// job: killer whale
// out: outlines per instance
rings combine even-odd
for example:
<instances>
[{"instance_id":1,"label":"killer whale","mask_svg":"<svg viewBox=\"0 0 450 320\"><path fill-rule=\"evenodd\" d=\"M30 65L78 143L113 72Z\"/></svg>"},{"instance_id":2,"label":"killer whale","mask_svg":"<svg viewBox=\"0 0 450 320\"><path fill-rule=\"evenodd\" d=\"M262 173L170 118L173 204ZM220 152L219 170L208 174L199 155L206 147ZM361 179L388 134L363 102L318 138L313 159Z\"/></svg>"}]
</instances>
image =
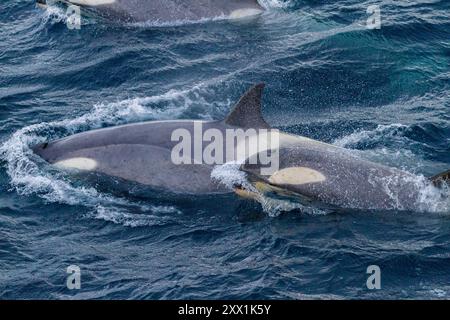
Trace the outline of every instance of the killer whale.
<instances>
[{"instance_id":1,"label":"killer whale","mask_svg":"<svg viewBox=\"0 0 450 320\"><path fill-rule=\"evenodd\" d=\"M168 23L180 21L198 21L203 19L218 18L225 18L238 19L257 15L263 12L264 8L255 0L192 0L188 1L184 0L37 0L37 4L42 7L52 2L56 2L68 5L75 5L80 7L84 10L115 21L134 22L147 22Z\"/></svg>"},{"instance_id":2,"label":"killer whale","mask_svg":"<svg viewBox=\"0 0 450 320\"><path fill-rule=\"evenodd\" d=\"M33 147L34 152L48 162L60 168L99 172L103 174L178 193L201 194L228 193L232 190L210 177L215 165L196 161L180 164L174 164L171 152L180 141L173 141L173 133L180 130L193 134L199 124L206 130L212 129L226 137L226 130L251 129L271 130L261 113L261 100L264 84L258 84L247 91L224 120L216 121L183 120L165 121L151 121L94 130L80 133ZM233 189L237 194L259 200L258 194L273 193L299 199L302 203L313 204L319 203L341 208L382 210L395 209L416 211L423 187L440 188L450 180L449 172L436 175L423 184L417 183L417 176L402 170L386 166L363 159L348 150L304 137L279 132L279 144L277 148L278 166L275 171L268 175L261 174L261 163L248 161L263 151L248 155L245 159L240 159L240 170L248 175L251 188L236 184ZM199 148L204 151L209 144L203 140ZM189 154L195 157L195 145Z\"/></svg>"}]
</instances>

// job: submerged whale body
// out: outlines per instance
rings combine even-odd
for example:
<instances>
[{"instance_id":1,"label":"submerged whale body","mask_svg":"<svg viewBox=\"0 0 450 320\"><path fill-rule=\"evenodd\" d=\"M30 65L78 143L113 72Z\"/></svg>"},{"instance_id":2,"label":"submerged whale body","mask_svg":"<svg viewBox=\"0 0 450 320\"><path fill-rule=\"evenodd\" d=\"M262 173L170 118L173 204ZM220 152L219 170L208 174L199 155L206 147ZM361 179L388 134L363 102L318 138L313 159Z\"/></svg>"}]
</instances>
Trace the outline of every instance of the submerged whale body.
<instances>
[{"instance_id":1,"label":"submerged whale body","mask_svg":"<svg viewBox=\"0 0 450 320\"><path fill-rule=\"evenodd\" d=\"M180 140L173 140L173 133L179 130L194 136L196 127L201 125L204 131L211 129L225 137L227 129L255 129L249 140L255 142L260 136L261 129L271 130L261 113L261 98L264 85L259 83L244 94L225 120L221 121L180 120L170 121L152 121L100 129L79 133L65 138L35 146L33 151L48 162L60 168L96 172L176 193L199 194L225 193L233 191L211 178L215 164L207 164L200 161L190 161L180 164L173 161L172 152ZM304 137L277 132L279 138L278 153L278 166L275 171L268 174L262 172L263 165L249 160L263 151L259 150L243 159L233 159L241 163L239 170L247 175L250 186L234 185L234 191L239 195L261 201L260 195L272 193L296 199L305 204L324 204L328 206L343 208L382 210L390 209L416 211L424 188L438 189L450 181L450 172L443 173L418 183L418 177L410 173L359 158L348 150ZM238 154L243 144L233 145L234 154ZM200 148L203 153L210 144L203 140ZM195 158L195 145L188 154Z\"/></svg>"},{"instance_id":2,"label":"submerged whale body","mask_svg":"<svg viewBox=\"0 0 450 320\"><path fill-rule=\"evenodd\" d=\"M131 22L148 22L169 23L179 21L196 21L204 19L221 17L235 19L258 15L264 11L263 7L258 4L257 0L37 0L38 4L44 5L50 1L79 6L84 9L110 19Z\"/></svg>"}]
</instances>

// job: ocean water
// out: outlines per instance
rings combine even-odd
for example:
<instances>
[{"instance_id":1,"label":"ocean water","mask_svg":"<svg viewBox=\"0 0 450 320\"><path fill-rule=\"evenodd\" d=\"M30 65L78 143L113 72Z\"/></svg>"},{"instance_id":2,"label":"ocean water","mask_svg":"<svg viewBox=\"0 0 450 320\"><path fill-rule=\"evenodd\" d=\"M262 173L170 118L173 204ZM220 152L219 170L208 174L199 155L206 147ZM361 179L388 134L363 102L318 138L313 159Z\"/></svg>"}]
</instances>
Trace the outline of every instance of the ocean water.
<instances>
[{"instance_id":1,"label":"ocean water","mask_svg":"<svg viewBox=\"0 0 450 320\"><path fill-rule=\"evenodd\" d=\"M46 10L36 8L33 0L1 0L0 13L0 299L261 299L450 298L450 202L433 195L425 196L422 205L428 210L375 212L348 210L326 214L288 204L282 207L264 206L231 194L205 197L179 196L140 191L137 185L124 190L118 186L85 182L50 167L34 156L29 147L36 143L91 129L147 120L176 119L222 119L250 84L266 81L263 112L268 122L277 128L344 147L363 157L413 172L419 178L450 169L450 2L446 0L342 1L261 0L267 11L256 19L241 21L213 19L196 23L179 21L165 26L156 23L122 24L83 18L80 30L68 30L66 12L53 6ZM381 272L381 290L369 290L366 285L369 265L379 265ZM80 267L81 289L69 290L66 285L69 265ZM381 29L367 29L368 6L380 5Z\"/></svg>"}]
</instances>

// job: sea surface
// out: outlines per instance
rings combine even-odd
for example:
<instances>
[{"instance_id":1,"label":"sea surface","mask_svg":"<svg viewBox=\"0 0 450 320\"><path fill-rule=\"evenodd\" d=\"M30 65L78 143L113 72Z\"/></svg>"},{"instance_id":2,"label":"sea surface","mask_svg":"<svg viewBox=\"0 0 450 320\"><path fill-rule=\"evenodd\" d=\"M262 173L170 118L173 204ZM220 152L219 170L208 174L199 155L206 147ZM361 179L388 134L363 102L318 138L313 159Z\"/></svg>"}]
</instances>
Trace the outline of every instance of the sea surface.
<instances>
[{"instance_id":1,"label":"sea surface","mask_svg":"<svg viewBox=\"0 0 450 320\"><path fill-rule=\"evenodd\" d=\"M232 194L200 197L144 192L82 180L50 167L31 153L30 145L91 129L147 120L224 118L241 94L254 83L266 82L263 111L266 121L276 128L348 148L359 156L415 173L418 179L450 169L450 0L426 0L332 1L270 0L260 1L268 10L256 19L233 21L220 18L196 22L122 24L83 16L81 29L68 29L66 11L53 6L46 10L38 9L32 0L1 0L0 5L0 299L382 299L450 299L450 201L429 195L416 212L405 212L398 208L382 212L352 210L324 213L289 206L281 208L265 207ZM381 270L381 289L369 290L367 267L376 264ZM81 289L67 289L68 266L80 267ZM381 16L380 29L369 29L371 18L370 5L379 5Z\"/></svg>"}]
</instances>

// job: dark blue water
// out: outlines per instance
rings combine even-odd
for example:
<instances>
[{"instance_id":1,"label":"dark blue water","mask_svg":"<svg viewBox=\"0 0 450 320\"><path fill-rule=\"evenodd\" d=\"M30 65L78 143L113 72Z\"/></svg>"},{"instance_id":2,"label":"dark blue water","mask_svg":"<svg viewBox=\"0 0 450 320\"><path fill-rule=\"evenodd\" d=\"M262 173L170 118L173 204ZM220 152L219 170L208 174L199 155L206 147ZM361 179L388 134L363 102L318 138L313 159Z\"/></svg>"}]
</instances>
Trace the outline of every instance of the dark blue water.
<instances>
[{"instance_id":1,"label":"dark blue water","mask_svg":"<svg viewBox=\"0 0 450 320\"><path fill-rule=\"evenodd\" d=\"M280 129L353 149L360 156L426 176L450 169L450 1L420 1L263 1L269 10L255 21L216 21L160 27L149 25L121 25L84 19L80 30L68 30L64 11L36 9L33 0L1 0L0 11L0 298L110 299L237 298L450 298L450 203L426 195L423 200L428 212L404 212L397 210L382 212L350 211L326 214L309 214L300 210L275 212L231 194L218 197L186 197L123 191L109 186L87 184L46 166L32 155L29 147L35 143L95 128L152 119L221 119L251 83L267 82L263 111L269 123ZM381 270L382 290L367 290L366 267L377 264ZM381 6L381 30L366 29L367 7L373 3ZM66 289L67 266L78 265L81 270L81 290Z\"/></svg>"}]
</instances>

